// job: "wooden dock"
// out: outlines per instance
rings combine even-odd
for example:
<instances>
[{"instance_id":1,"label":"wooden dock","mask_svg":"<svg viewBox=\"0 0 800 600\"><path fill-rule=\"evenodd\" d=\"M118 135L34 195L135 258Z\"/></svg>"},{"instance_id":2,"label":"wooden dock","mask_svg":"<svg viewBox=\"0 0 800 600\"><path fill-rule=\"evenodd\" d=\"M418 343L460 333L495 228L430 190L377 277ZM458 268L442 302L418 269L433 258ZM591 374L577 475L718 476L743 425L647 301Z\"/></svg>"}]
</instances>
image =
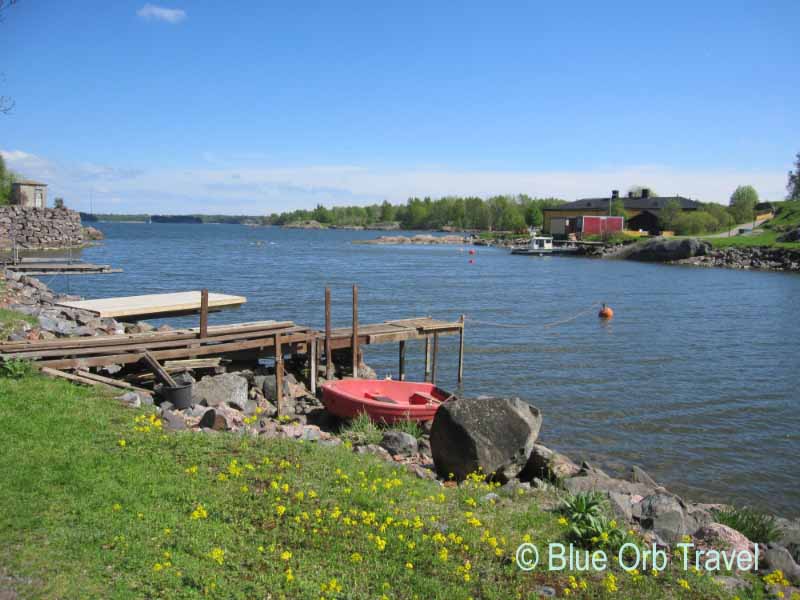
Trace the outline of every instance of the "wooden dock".
<instances>
[{"instance_id":1,"label":"wooden dock","mask_svg":"<svg viewBox=\"0 0 800 600\"><path fill-rule=\"evenodd\" d=\"M59 306L89 311L102 318L132 318L138 320L179 316L200 313L202 306L202 291L192 291L162 294L156 294L89 300L61 302ZM215 293L208 293L208 308L210 312L239 307L246 302L246 297Z\"/></svg>"},{"instance_id":2,"label":"wooden dock","mask_svg":"<svg viewBox=\"0 0 800 600\"><path fill-rule=\"evenodd\" d=\"M61 261L54 259L26 258L19 262L7 264L5 268L10 271L22 273L29 275L88 274L98 274L121 273L122 269L114 268L109 265L101 265L81 262Z\"/></svg>"},{"instance_id":3,"label":"wooden dock","mask_svg":"<svg viewBox=\"0 0 800 600\"><path fill-rule=\"evenodd\" d=\"M263 321L215 326L208 326L208 311L244 304L245 298L201 291L62 303L63 306L93 311L99 316L135 316L139 318L200 312L200 327L132 334L31 341L0 342L0 361L19 359L34 361L45 374L89 385L110 385L130 390L131 381L142 383L155 379L140 371L150 371L157 377L169 379L169 371L192 365L198 368L217 367L221 358L253 361L274 357L278 407L280 411L284 372L284 353L306 357L311 394L316 393L317 371L320 355L324 351L328 379L333 377L335 350L351 350L353 375L357 377L362 355L361 346L397 342L399 349L399 380L405 379L406 341L425 340L425 381L436 382L440 336L458 335L458 382L463 380L464 332L464 316L456 321L442 321L426 316L361 325L358 320L358 288L353 286L352 327L332 329L331 323L330 289L325 289L325 330L321 332L289 321ZM95 370L108 365L130 366L126 371L134 379L123 382L98 374Z\"/></svg>"}]
</instances>

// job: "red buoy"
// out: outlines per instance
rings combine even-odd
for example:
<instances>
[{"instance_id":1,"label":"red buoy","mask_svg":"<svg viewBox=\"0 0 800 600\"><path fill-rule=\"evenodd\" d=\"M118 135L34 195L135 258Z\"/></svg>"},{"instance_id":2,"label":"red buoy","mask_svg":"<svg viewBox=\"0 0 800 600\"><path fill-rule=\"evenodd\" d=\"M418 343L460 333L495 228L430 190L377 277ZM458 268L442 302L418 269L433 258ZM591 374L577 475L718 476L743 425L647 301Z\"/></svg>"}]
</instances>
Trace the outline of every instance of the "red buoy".
<instances>
[{"instance_id":1,"label":"red buoy","mask_svg":"<svg viewBox=\"0 0 800 600\"><path fill-rule=\"evenodd\" d=\"M474 249L470 249L469 252L470 255L475 255L475 251Z\"/></svg>"},{"instance_id":2,"label":"red buoy","mask_svg":"<svg viewBox=\"0 0 800 600\"><path fill-rule=\"evenodd\" d=\"M470 264L474 264L474 260L473 259L469 259L468 263Z\"/></svg>"},{"instance_id":3,"label":"red buoy","mask_svg":"<svg viewBox=\"0 0 800 600\"><path fill-rule=\"evenodd\" d=\"M612 319L614 314L613 310L604 303L598 314L599 318L606 320Z\"/></svg>"}]
</instances>

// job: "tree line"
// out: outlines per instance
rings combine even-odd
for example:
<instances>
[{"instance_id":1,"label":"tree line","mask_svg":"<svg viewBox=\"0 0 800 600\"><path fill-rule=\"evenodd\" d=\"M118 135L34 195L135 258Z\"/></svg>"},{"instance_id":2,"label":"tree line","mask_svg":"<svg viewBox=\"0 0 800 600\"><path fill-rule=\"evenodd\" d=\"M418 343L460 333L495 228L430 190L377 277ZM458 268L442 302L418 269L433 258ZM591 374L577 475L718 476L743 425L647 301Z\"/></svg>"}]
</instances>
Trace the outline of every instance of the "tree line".
<instances>
[{"instance_id":1,"label":"tree line","mask_svg":"<svg viewBox=\"0 0 800 600\"><path fill-rule=\"evenodd\" d=\"M514 195L499 195L484 199L477 197L446 196L438 199L412 197L404 204L393 204L386 202L364 206L326 207L320 204L314 210L298 210L267 216L266 223L273 225L284 225L312 220L329 226L371 226L398 222L402 229L420 229L424 230L450 228L471 230L520 231L532 226L542 226L542 209L557 207L566 201L556 198L534 198L524 194Z\"/></svg>"}]
</instances>

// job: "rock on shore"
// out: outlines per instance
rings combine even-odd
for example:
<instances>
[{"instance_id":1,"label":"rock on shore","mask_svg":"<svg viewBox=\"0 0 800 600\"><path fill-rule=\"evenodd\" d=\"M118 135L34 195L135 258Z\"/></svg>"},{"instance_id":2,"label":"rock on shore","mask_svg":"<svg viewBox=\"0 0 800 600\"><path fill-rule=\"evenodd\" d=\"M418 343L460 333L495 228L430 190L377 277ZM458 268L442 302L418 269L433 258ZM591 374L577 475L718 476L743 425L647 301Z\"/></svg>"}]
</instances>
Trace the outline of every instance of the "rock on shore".
<instances>
[{"instance_id":1,"label":"rock on shore","mask_svg":"<svg viewBox=\"0 0 800 600\"><path fill-rule=\"evenodd\" d=\"M710 243L693 238L685 239L678 239L656 238L641 244L636 244L628 247L622 256L630 260L650 262L669 262L708 254L711 248Z\"/></svg>"},{"instance_id":2,"label":"rock on shore","mask_svg":"<svg viewBox=\"0 0 800 600\"><path fill-rule=\"evenodd\" d=\"M372 240L359 240L353 243L366 244L382 244L386 245L407 244L434 245L450 244L453 245L461 245L466 243L470 240L460 235L452 235L436 236L428 234L418 234L413 236L382 236Z\"/></svg>"}]
</instances>

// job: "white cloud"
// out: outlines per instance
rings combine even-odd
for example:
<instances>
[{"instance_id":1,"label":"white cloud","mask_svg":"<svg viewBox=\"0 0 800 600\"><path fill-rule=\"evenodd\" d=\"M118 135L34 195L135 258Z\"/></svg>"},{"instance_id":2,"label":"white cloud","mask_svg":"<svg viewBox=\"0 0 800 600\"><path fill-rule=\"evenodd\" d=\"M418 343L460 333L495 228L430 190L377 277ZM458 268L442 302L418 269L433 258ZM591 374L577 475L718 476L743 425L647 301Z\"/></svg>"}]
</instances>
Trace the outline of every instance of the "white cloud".
<instances>
[{"instance_id":1,"label":"white cloud","mask_svg":"<svg viewBox=\"0 0 800 600\"><path fill-rule=\"evenodd\" d=\"M164 21L172 24L176 24L182 21L186 18L186 11L179 9L168 8L148 3L137 11L137 15L143 19L152 20Z\"/></svg>"},{"instance_id":2,"label":"white cloud","mask_svg":"<svg viewBox=\"0 0 800 600\"><path fill-rule=\"evenodd\" d=\"M589 170L475 170L442 166L383 169L354 165L319 165L279 167L228 164L223 167L199 161L196 168L144 170L90 163L60 163L20 150L0 151L10 167L26 177L41 179L50 184L50 197L63 196L69 206L82 210L88 209L90 197L97 212L113 212L262 214L311 207L317 204L363 204L383 201L404 202L410 196L474 195L481 196L522 193L542 197L552 196L572 200L583 197L607 196L613 188L624 192L633 184L647 185L663 194L679 194L692 198L726 204L731 193L738 185L752 184L764 199L774 200L784 198L786 176L784 170L686 169L656 165L632 165Z\"/></svg>"}]
</instances>

